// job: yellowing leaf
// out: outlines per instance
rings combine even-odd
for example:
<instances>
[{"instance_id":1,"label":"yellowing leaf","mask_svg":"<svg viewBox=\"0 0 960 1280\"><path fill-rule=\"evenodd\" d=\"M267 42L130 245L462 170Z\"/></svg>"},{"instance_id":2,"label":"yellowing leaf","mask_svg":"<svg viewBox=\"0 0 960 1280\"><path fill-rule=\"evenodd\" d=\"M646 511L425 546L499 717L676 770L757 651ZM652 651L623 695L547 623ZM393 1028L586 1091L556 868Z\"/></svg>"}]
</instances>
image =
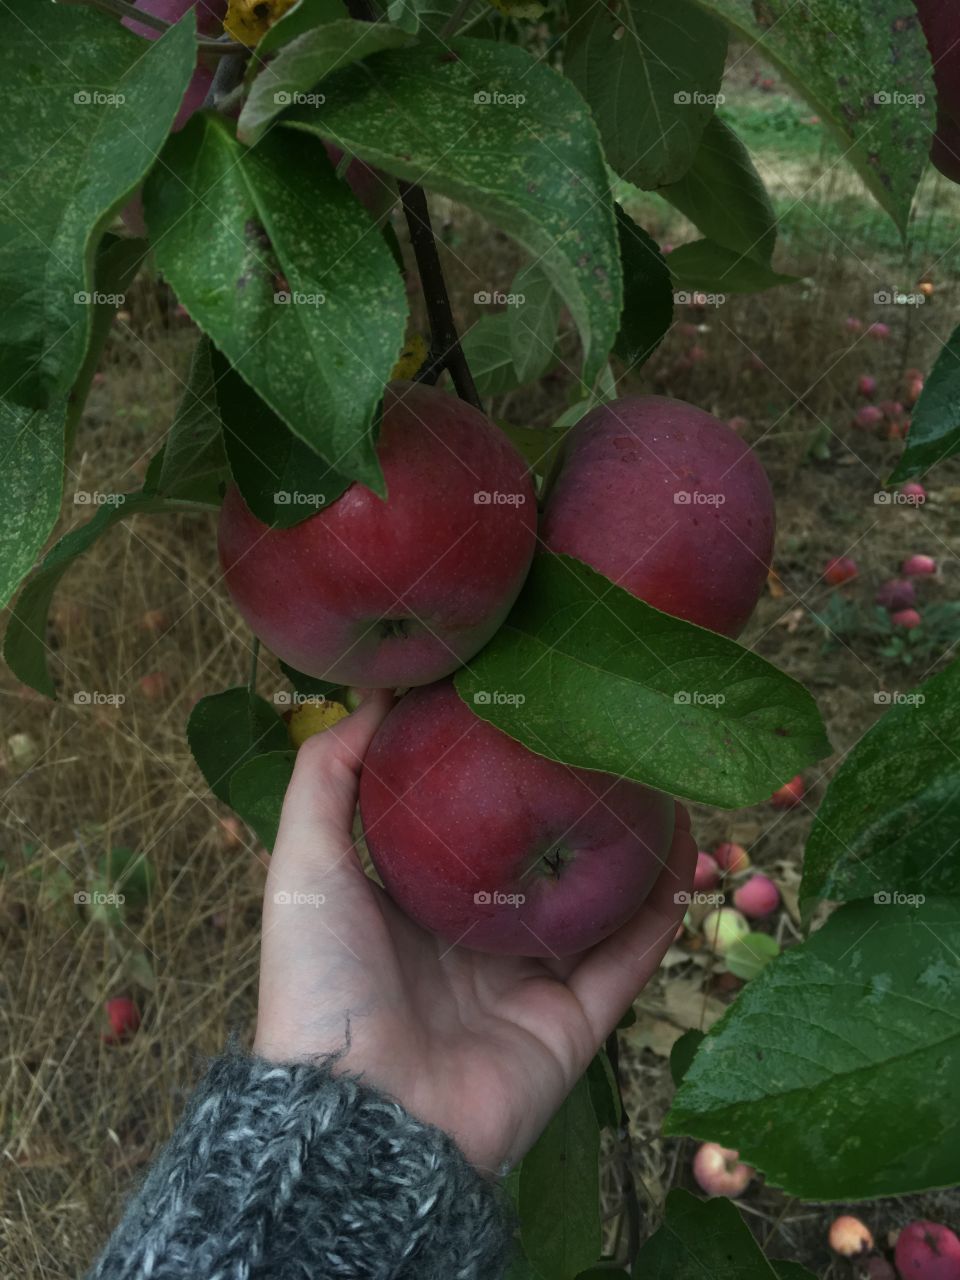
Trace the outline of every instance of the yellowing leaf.
<instances>
[{"instance_id":1,"label":"yellowing leaf","mask_svg":"<svg viewBox=\"0 0 960 1280\"><path fill-rule=\"evenodd\" d=\"M428 355L428 346L424 337L420 334L415 334L402 350L396 363L391 373L391 380L408 380L413 378L422 367Z\"/></svg>"},{"instance_id":2,"label":"yellowing leaf","mask_svg":"<svg viewBox=\"0 0 960 1280\"><path fill-rule=\"evenodd\" d=\"M290 740L295 748L299 749L307 739L330 728L348 715L349 711L341 703L334 701L328 701L321 703L305 703L298 706L291 713L288 724Z\"/></svg>"},{"instance_id":3,"label":"yellowing leaf","mask_svg":"<svg viewBox=\"0 0 960 1280\"><path fill-rule=\"evenodd\" d=\"M293 6L296 0L229 0L224 26L225 31L239 42L249 47L256 46L269 28Z\"/></svg>"}]
</instances>

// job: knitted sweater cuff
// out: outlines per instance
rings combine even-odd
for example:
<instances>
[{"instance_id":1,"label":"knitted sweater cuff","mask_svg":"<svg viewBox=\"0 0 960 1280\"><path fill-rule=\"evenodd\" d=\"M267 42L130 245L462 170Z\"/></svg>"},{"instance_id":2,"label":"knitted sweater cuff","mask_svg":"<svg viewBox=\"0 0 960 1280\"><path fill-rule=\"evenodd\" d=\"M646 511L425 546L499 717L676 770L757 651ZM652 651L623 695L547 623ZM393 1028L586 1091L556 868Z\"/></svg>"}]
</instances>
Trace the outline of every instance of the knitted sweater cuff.
<instances>
[{"instance_id":1,"label":"knitted sweater cuff","mask_svg":"<svg viewBox=\"0 0 960 1280\"><path fill-rule=\"evenodd\" d=\"M509 1213L502 1193L474 1170L448 1135L411 1117L397 1102L331 1069L331 1063L279 1065L233 1052L216 1059L188 1104L184 1117L129 1205L89 1280L294 1280L325 1280L329 1276L384 1280L498 1280L511 1255Z\"/></svg>"}]
</instances>

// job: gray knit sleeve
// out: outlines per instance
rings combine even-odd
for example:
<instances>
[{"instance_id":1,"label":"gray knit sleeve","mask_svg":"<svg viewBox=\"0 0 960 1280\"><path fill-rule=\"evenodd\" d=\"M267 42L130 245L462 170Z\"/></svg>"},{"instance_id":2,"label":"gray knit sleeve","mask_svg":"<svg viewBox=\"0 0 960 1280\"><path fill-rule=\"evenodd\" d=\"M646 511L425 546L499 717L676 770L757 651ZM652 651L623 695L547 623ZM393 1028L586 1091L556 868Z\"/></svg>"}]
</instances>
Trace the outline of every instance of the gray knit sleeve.
<instances>
[{"instance_id":1,"label":"gray knit sleeve","mask_svg":"<svg viewBox=\"0 0 960 1280\"><path fill-rule=\"evenodd\" d=\"M126 1210L88 1280L325 1280L329 1277L382 1280L500 1280L512 1252L510 1215L500 1190L474 1170L448 1135L411 1117L397 1102L322 1064L279 1065L233 1052L216 1059L191 1099L179 1125Z\"/></svg>"}]
</instances>

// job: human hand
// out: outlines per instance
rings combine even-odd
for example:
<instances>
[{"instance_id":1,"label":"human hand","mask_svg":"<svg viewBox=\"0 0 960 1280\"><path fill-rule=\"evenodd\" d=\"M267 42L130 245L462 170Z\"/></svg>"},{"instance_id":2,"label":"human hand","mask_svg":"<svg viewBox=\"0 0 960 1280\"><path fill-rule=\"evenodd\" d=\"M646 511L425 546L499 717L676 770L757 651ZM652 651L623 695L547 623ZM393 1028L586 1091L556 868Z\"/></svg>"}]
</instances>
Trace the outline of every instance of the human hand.
<instances>
[{"instance_id":1,"label":"human hand","mask_svg":"<svg viewBox=\"0 0 960 1280\"><path fill-rule=\"evenodd\" d=\"M670 855L649 897L631 920L599 945L578 956L549 960L484 954L448 944L406 918L361 867L352 833L361 765L371 738L394 701L388 691L376 691L349 717L301 746L285 802L265 894L256 1052L270 1060L293 1061L333 1053L350 1044L334 1070L361 1075L366 1083L396 1098L411 1114L448 1132L477 1167L494 1172L524 1156L634 998L657 969L685 911L675 894L691 887L697 854L685 809L678 805L676 831Z\"/></svg>"}]
</instances>

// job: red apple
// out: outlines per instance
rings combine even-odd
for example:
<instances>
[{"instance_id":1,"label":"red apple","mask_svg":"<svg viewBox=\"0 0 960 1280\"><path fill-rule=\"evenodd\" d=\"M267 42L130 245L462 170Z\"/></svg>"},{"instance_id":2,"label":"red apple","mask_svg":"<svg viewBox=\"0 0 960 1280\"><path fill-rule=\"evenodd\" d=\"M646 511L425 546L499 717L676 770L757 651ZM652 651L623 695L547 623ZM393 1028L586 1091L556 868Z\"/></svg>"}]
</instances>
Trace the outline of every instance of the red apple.
<instances>
[{"instance_id":1,"label":"red apple","mask_svg":"<svg viewBox=\"0 0 960 1280\"><path fill-rule=\"evenodd\" d=\"M916 554L905 559L901 565L901 572L908 576L925 576L935 574L937 570L936 562L932 557L921 554Z\"/></svg>"},{"instance_id":2,"label":"red apple","mask_svg":"<svg viewBox=\"0 0 960 1280\"><path fill-rule=\"evenodd\" d=\"M167 675L161 671L146 674L140 678L139 683L140 690L149 701L160 701L168 697L170 693L170 684Z\"/></svg>"},{"instance_id":3,"label":"red apple","mask_svg":"<svg viewBox=\"0 0 960 1280\"><path fill-rule=\"evenodd\" d=\"M913 406L919 398L923 390L924 382L922 375L908 381L905 396L905 401L908 406Z\"/></svg>"},{"instance_id":4,"label":"red apple","mask_svg":"<svg viewBox=\"0 0 960 1280\"><path fill-rule=\"evenodd\" d=\"M845 1258L852 1258L872 1250L874 1246L874 1238L868 1227L858 1219L849 1215L841 1215L832 1222L829 1231L829 1242L831 1249Z\"/></svg>"},{"instance_id":5,"label":"red apple","mask_svg":"<svg viewBox=\"0 0 960 1280\"><path fill-rule=\"evenodd\" d=\"M921 1220L910 1223L900 1231L895 1248L895 1260L897 1268L903 1280L960 1280L960 1240L955 1233L946 1226L928 1221Z\"/></svg>"},{"instance_id":6,"label":"red apple","mask_svg":"<svg viewBox=\"0 0 960 1280\"><path fill-rule=\"evenodd\" d=\"M916 603L916 592L913 582L908 579L891 579L883 584L878 590L874 598L875 602L889 611L897 611L910 608Z\"/></svg>"},{"instance_id":7,"label":"red apple","mask_svg":"<svg viewBox=\"0 0 960 1280\"><path fill-rule=\"evenodd\" d=\"M876 393L878 386L876 378L871 375L863 374L859 377L857 386L858 394L866 398L872 399Z\"/></svg>"},{"instance_id":8,"label":"red apple","mask_svg":"<svg viewBox=\"0 0 960 1280\"><path fill-rule=\"evenodd\" d=\"M251 629L285 662L312 676L366 688L425 684L448 674L473 656L499 627L524 582L535 546L536 504L527 465L506 437L479 411L431 386L398 382L387 388L378 451L388 490L386 502L356 483L332 504L291 528L268 528L249 511L236 488L228 489L219 522L219 552L228 590Z\"/></svg>"},{"instance_id":9,"label":"red apple","mask_svg":"<svg viewBox=\"0 0 960 1280\"><path fill-rule=\"evenodd\" d=\"M801 803L805 794L805 786L802 775L796 775L771 795L771 803L775 808L786 809L795 807Z\"/></svg>"},{"instance_id":10,"label":"red apple","mask_svg":"<svg viewBox=\"0 0 960 1280\"><path fill-rule=\"evenodd\" d=\"M848 332L857 334L863 331L863 324L860 319L849 314L844 321L844 329Z\"/></svg>"},{"instance_id":11,"label":"red apple","mask_svg":"<svg viewBox=\"0 0 960 1280\"><path fill-rule=\"evenodd\" d=\"M918 482L911 481L906 483L901 487L900 492L903 497L915 505L922 505L926 500L927 496L925 488Z\"/></svg>"},{"instance_id":12,"label":"red apple","mask_svg":"<svg viewBox=\"0 0 960 1280\"><path fill-rule=\"evenodd\" d=\"M873 322L869 327L867 331L870 336L879 341L886 341L890 336L891 332L890 328L886 323L880 322Z\"/></svg>"},{"instance_id":13,"label":"red apple","mask_svg":"<svg viewBox=\"0 0 960 1280\"><path fill-rule=\"evenodd\" d=\"M449 680L407 693L385 719L365 757L360 789L360 811L368 850L390 896L414 921L452 943L482 951L542 957L577 954L612 933L635 913L654 883L669 848L673 829L673 801L662 793L598 772L568 767L535 754L478 717L461 700Z\"/></svg>"},{"instance_id":14,"label":"red apple","mask_svg":"<svg viewBox=\"0 0 960 1280\"><path fill-rule=\"evenodd\" d=\"M716 846L714 856L719 867L726 874L737 875L747 870L751 866L751 861L746 849L742 845L731 842L724 842Z\"/></svg>"},{"instance_id":15,"label":"red apple","mask_svg":"<svg viewBox=\"0 0 960 1280\"><path fill-rule=\"evenodd\" d=\"M853 425L862 430L871 430L883 421L883 412L878 406L870 405L865 405L856 410L853 421Z\"/></svg>"},{"instance_id":16,"label":"red apple","mask_svg":"<svg viewBox=\"0 0 960 1280\"><path fill-rule=\"evenodd\" d=\"M733 899L735 907L744 915L752 919L765 917L773 913L780 904L780 893L775 883L766 876L757 874L751 877L735 891Z\"/></svg>"},{"instance_id":17,"label":"red apple","mask_svg":"<svg viewBox=\"0 0 960 1280\"><path fill-rule=\"evenodd\" d=\"M899 610L890 613L890 621L894 626L909 630L915 629L921 625L922 621L920 613L916 610L911 608Z\"/></svg>"},{"instance_id":18,"label":"red apple","mask_svg":"<svg viewBox=\"0 0 960 1280\"><path fill-rule=\"evenodd\" d=\"M749 1166L739 1161L738 1152L713 1143L704 1143L698 1149L694 1157L693 1166L694 1177L701 1188L708 1196L738 1197L745 1191L755 1171Z\"/></svg>"},{"instance_id":19,"label":"red apple","mask_svg":"<svg viewBox=\"0 0 960 1280\"><path fill-rule=\"evenodd\" d=\"M694 891L700 893L707 893L718 886L720 875L720 871L716 860L707 852L699 851L694 881Z\"/></svg>"},{"instance_id":20,"label":"red apple","mask_svg":"<svg viewBox=\"0 0 960 1280\"><path fill-rule=\"evenodd\" d=\"M577 557L656 608L726 635L738 635L748 620L764 587L771 559L775 520L773 498L767 477L757 457L729 427L711 415L684 402L656 396L632 396L595 408L570 431L561 468L544 510L540 536L548 549Z\"/></svg>"},{"instance_id":21,"label":"red apple","mask_svg":"<svg viewBox=\"0 0 960 1280\"><path fill-rule=\"evenodd\" d=\"M727 426L740 435L750 424L750 420L744 416L736 415L727 420Z\"/></svg>"},{"instance_id":22,"label":"red apple","mask_svg":"<svg viewBox=\"0 0 960 1280\"><path fill-rule=\"evenodd\" d=\"M858 567L856 561L847 556L831 558L825 566L822 577L831 586L838 586L855 579L858 575Z\"/></svg>"},{"instance_id":23,"label":"red apple","mask_svg":"<svg viewBox=\"0 0 960 1280\"><path fill-rule=\"evenodd\" d=\"M107 1027L101 1033L101 1038L105 1044L118 1044L132 1036L139 1028L141 1019L139 1010L133 1000L128 997L114 997L107 1000L104 1005Z\"/></svg>"},{"instance_id":24,"label":"red apple","mask_svg":"<svg viewBox=\"0 0 960 1280\"><path fill-rule=\"evenodd\" d=\"M885 417L890 420L899 420L902 416L904 412L904 406L900 401L888 400L881 401L879 407Z\"/></svg>"}]
</instances>

